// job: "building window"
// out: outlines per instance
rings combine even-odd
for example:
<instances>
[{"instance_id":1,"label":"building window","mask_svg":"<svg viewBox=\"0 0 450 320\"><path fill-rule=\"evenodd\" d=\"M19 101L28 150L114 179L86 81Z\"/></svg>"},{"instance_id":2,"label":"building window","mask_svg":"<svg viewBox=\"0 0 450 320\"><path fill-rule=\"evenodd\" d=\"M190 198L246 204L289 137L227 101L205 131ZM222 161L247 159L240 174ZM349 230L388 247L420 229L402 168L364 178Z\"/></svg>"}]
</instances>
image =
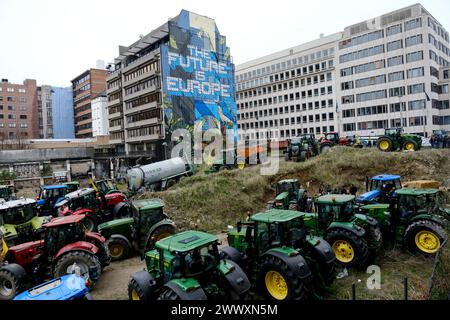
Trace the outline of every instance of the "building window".
<instances>
[{"instance_id":1,"label":"building window","mask_svg":"<svg viewBox=\"0 0 450 320\"><path fill-rule=\"evenodd\" d=\"M387 50L388 52L398 50L403 48L403 44L402 40L396 40L398 41L389 42L387 45Z\"/></svg>"},{"instance_id":2,"label":"building window","mask_svg":"<svg viewBox=\"0 0 450 320\"><path fill-rule=\"evenodd\" d=\"M390 97L403 96L405 95L405 87L401 86L403 87L390 88L389 91L389 93Z\"/></svg>"},{"instance_id":3,"label":"building window","mask_svg":"<svg viewBox=\"0 0 450 320\"><path fill-rule=\"evenodd\" d=\"M419 34L411 37L407 37L405 40L405 46L408 47L416 45L423 43L422 34Z\"/></svg>"},{"instance_id":4,"label":"building window","mask_svg":"<svg viewBox=\"0 0 450 320\"><path fill-rule=\"evenodd\" d=\"M386 30L386 34L387 36L391 36L402 32L402 26L403 25L399 24L387 28Z\"/></svg>"},{"instance_id":5,"label":"building window","mask_svg":"<svg viewBox=\"0 0 450 320\"><path fill-rule=\"evenodd\" d=\"M390 83L391 82L392 82L404 80L404 71L398 71L400 72L389 73L388 78Z\"/></svg>"},{"instance_id":6,"label":"building window","mask_svg":"<svg viewBox=\"0 0 450 320\"><path fill-rule=\"evenodd\" d=\"M422 84L409 85L408 88L408 94L414 94L421 93L425 92L425 86L422 82Z\"/></svg>"},{"instance_id":7,"label":"building window","mask_svg":"<svg viewBox=\"0 0 450 320\"><path fill-rule=\"evenodd\" d=\"M416 52L408 53L406 57L406 59L407 63L423 60L423 51L418 51Z\"/></svg>"},{"instance_id":8,"label":"building window","mask_svg":"<svg viewBox=\"0 0 450 320\"><path fill-rule=\"evenodd\" d=\"M405 22L405 31L413 30L413 29L422 27L422 22L421 18L418 18Z\"/></svg>"},{"instance_id":9,"label":"building window","mask_svg":"<svg viewBox=\"0 0 450 320\"><path fill-rule=\"evenodd\" d=\"M358 80L355 81L356 87L357 88L365 87L368 86L381 84L386 83L386 76L384 75L378 75L380 76L376 76Z\"/></svg>"},{"instance_id":10,"label":"building window","mask_svg":"<svg viewBox=\"0 0 450 320\"><path fill-rule=\"evenodd\" d=\"M417 100L415 101L409 101L408 104L408 110L421 110L426 108L426 100Z\"/></svg>"},{"instance_id":11,"label":"building window","mask_svg":"<svg viewBox=\"0 0 450 320\"><path fill-rule=\"evenodd\" d=\"M424 69L423 67L419 67L419 68L408 69L407 71L407 75L408 79L420 77L424 76Z\"/></svg>"},{"instance_id":12,"label":"building window","mask_svg":"<svg viewBox=\"0 0 450 320\"><path fill-rule=\"evenodd\" d=\"M394 57L388 59L388 67L391 67L403 64L403 55Z\"/></svg>"}]
</instances>

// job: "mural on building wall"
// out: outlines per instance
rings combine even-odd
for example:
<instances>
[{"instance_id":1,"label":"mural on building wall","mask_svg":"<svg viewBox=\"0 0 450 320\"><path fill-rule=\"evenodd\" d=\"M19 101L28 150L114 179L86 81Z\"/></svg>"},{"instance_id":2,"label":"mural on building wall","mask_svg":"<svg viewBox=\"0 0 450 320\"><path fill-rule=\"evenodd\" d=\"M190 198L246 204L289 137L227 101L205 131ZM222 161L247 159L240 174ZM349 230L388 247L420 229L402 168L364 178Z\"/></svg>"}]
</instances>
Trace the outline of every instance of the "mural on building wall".
<instances>
[{"instance_id":1,"label":"mural on building wall","mask_svg":"<svg viewBox=\"0 0 450 320\"><path fill-rule=\"evenodd\" d=\"M168 44L161 47L164 100L163 101L166 125L169 136L176 128L186 128L192 130L195 122L202 131L212 128L216 128L224 132L228 129L233 129L237 138L237 124L236 120L237 110L235 99L234 68L230 55L230 50L226 45L226 38L221 36L215 24L214 20L182 10L177 22L169 22L169 29L170 39Z\"/></svg>"}]
</instances>

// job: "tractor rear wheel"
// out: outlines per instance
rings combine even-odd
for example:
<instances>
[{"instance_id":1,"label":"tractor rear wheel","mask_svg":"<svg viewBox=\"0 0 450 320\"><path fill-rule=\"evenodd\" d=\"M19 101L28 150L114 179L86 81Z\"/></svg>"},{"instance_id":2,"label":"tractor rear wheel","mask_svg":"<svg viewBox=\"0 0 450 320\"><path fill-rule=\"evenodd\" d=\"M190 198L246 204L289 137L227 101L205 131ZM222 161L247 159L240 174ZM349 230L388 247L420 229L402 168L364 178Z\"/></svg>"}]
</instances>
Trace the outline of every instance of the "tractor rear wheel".
<instances>
[{"instance_id":1,"label":"tractor rear wheel","mask_svg":"<svg viewBox=\"0 0 450 320\"><path fill-rule=\"evenodd\" d=\"M393 141L390 139L386 137L382 137L378 139L377 144L377 148L381 151L385 152L389 152L393 151Z\"/></svg>"},{"instance_id":2,"label":"tractor rear wheel","mask_svg":"<svg viewBox=\"0 0 450 320\"><path fill-rule=\"evenodd\" d=\"M298 271L293 268L283 261L271 255L268 255L262 259L258 281L259 291L264 294L265 297L271 300L300 300L304 298L306 293L307 280L301 278L297 273Z\"/></svg>"},{"instance_id":3,"label":"tractor rear wheel","mask_svg":"<svg viewBox=\"0 0 450 320\"><path fill-rule=\"evenodd\" d=\"M177 229L173 226L169 225L164 225L160 227L153 231L148 240L146 245L145 250L146 251L153 249L155 245L158 241L175 234Z\"/></svg>"},{"instance_id":4,"label":"tractor rear wheel","mask_svg":"<svg viewBox=\"0 0 450 320\"><path fill-rule=\"evenodd\" d=\"M365 239L357 236L350 231L343 229L334 229L329 232L325 238L326 241L331 245L334 252L336 256L336 262L344 267L349 267L364 268L368 260L369 256L369 250L368 245Z\"/></svg>"},{"instance_id":5,"label":"tractor rear wheel","mask_svg":"<svg viewBox=\"0 0 450 320\"><path fill-rule=\"evenodd\" d=\"M86 278L90 277L90 271L95 273L94 279L89 279L94 283L98 280L100 276L102 271L101 264L98 258L93 254L88 253L83 251L72 251L65 254L58 259L55 266L54 271L54 277L57 278L63 276L67 274L72 274L76 269L78 267L82 276Z\"/></svg>"},{"instance_id":6,"label":"tractor rear wheel","mask_svg":"<svg viewBox=\"0 0 450 320\"><path fill-rule=\"evenodd\" d=\"M285 160L286 162L290 161L290 158L289 153L285 153Z\"/></svg>"},{"instance_id":7,"label":"tractor rear wheel","mask_svg":"<svg viewBox=\"0 0 450 320\"><path fill-rule=\"evenodd\" d=\"M172 179L170 179L166 184L166 188L165 188L166 190L173 187L176 183L176 180Z\"/></svg>"},{"instance_id":8,"label":"tractor rear wheel","mask_svg":"<svg viewBox=\"0 0 450 320\"><path fill-rule=\"evenodd\" d=\"M413 253L418 252L425 255L431 255L437 253L441 246L441 245L447 237L446 232L442 226L435 222L430 220L420 220L412 223L406 228L404 239L406 247Z\"/></svg>"},{"instance_id":9,"label":"tractor rear wheel","mask_svg":"<svg viewBox=\"0 0 450 320\"><path fill-rule=\"evenodd\" d=\"M408 140L403 143L403 150L410 151L418 151L419 149L418 144L414 141L412 140Z\"/></svg>"},{"instance_id":10,"label":"tractor rear wheel","mask_svg":"<svg viewBox=\"0 0 450 320\"><path fill-rule=\"evenodd\" d=\"M169 301L182 300L181 298L176 292L169 288L165 288L167 289L163 290L157 299L158 300L164 300Z\"/></svg>"},{"instance_id":11,"label":"tractor rear wheel","mask_svg":"<svg viewBox=\"0 0 450 320\"><path fill-rule=\"evenodd\" d=\"M22 280L21 274L8 269L0 269L0 300L11 300L18 294L22 292L24 288L24 284Z\"/></svg>"},{"instance_id":12,"label":"tractor rear wheel","mask_svg":"<svg viewBox=\"0 0 450 320\"><path fill-rule=\"evenodd\" d=\"M110 256L112 261L117 261L125 259L129 256L130 252L131 249L129 245L125 240L118 238L111 238L107 240L106 245L108 247Z\"/></svg>"}]
</instances>

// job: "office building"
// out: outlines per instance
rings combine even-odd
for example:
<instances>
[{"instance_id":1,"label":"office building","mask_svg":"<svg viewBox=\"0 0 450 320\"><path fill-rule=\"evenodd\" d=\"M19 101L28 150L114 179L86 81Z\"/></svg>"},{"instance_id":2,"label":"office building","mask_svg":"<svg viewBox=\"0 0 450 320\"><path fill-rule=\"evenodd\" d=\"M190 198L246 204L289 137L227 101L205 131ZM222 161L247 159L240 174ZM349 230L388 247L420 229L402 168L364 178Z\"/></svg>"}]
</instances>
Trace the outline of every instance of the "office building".
<instances>
[{"instance_id":1,"label":"office building","mask_svg":"<svg viewBox=\"0 0 450 320\"><path fill-rule=\"evenodd\" d=\"M236 69L238 121L241 136L267 136L279 139L284 139L303 133L314 133L318 135L331 131L337 131L343 136L355 135L366 136L383 134L385 128L403 127L405 132L428 136L435 130L449 128L448 72L450 59L449 34L437 20L420 4L416 4L348 27L343 31L317 40L239 65ZM263 132L250 132L253 128Z\"/></svg>"},{"instance_id":2,"label":"office building","mask_svg":"<svg viewBox=\"0 0 450 320\"><path fill-rule=\"evenodd\" d=\"M144 156L152 161L168 158L172 144L170 136L178 128L193 129L195 122L200 129L216 128L222 130L231 129L237 132L234 78L234 68L225 37L221 35L213 19L182 10L180 14L127 47L119 46L119 53L107 77L108 114L109 122L110 142L116 153L132 157Z\"/></svg>"}]
</instances>

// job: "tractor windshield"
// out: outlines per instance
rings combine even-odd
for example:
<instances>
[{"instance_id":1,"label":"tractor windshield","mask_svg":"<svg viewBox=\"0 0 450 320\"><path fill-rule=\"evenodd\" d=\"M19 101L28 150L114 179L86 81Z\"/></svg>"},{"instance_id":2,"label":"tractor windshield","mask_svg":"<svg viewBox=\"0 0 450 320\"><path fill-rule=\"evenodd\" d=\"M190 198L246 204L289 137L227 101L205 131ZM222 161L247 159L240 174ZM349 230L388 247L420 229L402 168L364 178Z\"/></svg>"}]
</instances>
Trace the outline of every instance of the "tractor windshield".
<instances>
[{"instance_id":1,"label":"tractor windshield","mask_svg":"<svg viewBox=\"0 0 450 320\"><path fill-rule=\"evenodd\" d=\"M406 217L412 214L423 213L428 213L430 214L439 210L440 204L438 194L437 194L418 195L420 196L414 195L402 195L399 200L399 211L401 217Z\"/></svg>"},{"instance_id":2,"label":"tractor windshield","mask_svg":"<svg viewBox=\"0 0 450 320\"><path fill-rule=\"evenodd\" d=\"M8 187L1 187L0 190L0 199L3 199L8 200L10 198L12 194L12 190Z\"/></svg>"},{"instance_id":3,"label":"tractor windshield","mask_svg":"<svg viewBox=\"0 0 450 320\"><path fill-rule=\"evenodd\" d=\"M181 255L175 259L181 263L176 263L172 265L176 270L172 270L174 275L180 272L187 277L192 277L211 270L219 263L219 256L217 246L215 243L211 243L210 245L195 249L190 251L184 255ZM176 269L178 266L179 270Z\"/></svg>"},{"instance_id":4,"label":"tractor windshield","mask_svg":"<svg viewBox=\"0 0 450 320\"><path fill-rule=\"evenodd\" d=\"M402 187L400 179L397 179L393 180L384 181L380 180L372 180L371 183L371 191L378 190L388 193L392 191L401 189Z\"/></svg>"},{"instance_id":5,"label":"tractor windshield","mask_svg":"<svg viewBox=\"0 0 450 320\"><path fill-rule=\"evenodd\" d=\"M289 183L281 183L277 185L277 193L278 195L284 192L289 192L287 193L291 194L296 191L297 188L298 190L298 183L291 182Z\"/></svg>"},{"instance_id":6,"label":"tractor windshield","mask_svg":"<svg viewBox=\"0 0 450 320\"><path fill-rule=\"evenodd\" d=\"M25 223L30 220L34 217L36 216L36 212L34 210L32 206L24 206L22 207L9 209L4 211L0 213L2 215L2 219L4 224L13 224L13 225Z\"/></svg>"},{"instance_id":7,"label":"tractor windshield","mask_svg":"<svg viewBox=\"0 0 450 320\"><path fill-rule=\"evenodd\" d=\"M96 209L98 206L98 204L95 192L91 192L91 193L86 194L81 197L71 199L70 203L69 201L69 206L70 210L75 211L79 209L87 208L92 209Z\"/></svg>"},{"instance_id":8,"label":"tractor windshield","mask_svg":"<svg viewBox=\"0 0 450 320\"><path fill-rule=\"evenodd\" d=\"M335 141L337 140L337 138L335 134L327 134L325 137L326 140Z\"/></svg>"},{"instance_id":9,"label":"tractor windshield","mask_svg":"<svg viewBox=\"0 0 450 320\"><path fill-rule=\"evenodd\" d=\"M42 193L41 194L41 199L49 200L51 202L55 201L65 196L66 194L66 189L64 188L57 188L53 189L44 189Z\"/></svg>"},{"instance_id":10,"label":"tractor windshield","mask_svg":"<svg viewBox=\"0 0 450 320\"><path fill-rule=\"evenodd\" d=\"M84 240L85 234L84 226L80 223L76 223L78 224L63 225L56 227L49 228L45 238L45 242L49 255L49 256L53 256L57 251L63 247L68 244L73 243Z\"/></svg>"},{"instance_id":11,"label":"tractor windshield","mask_svg":"<svg viewBox=\"0 0 450 320\"><path fill-rule=\"evenodd\" d=\"M319 204L317 207L318 211L319 223L325 227L326 227L333 221L346 221L352 216L354 212L354 208L353 201L349 201L345 203L323 204Z\"/></svg>"},{"instance_id":12,"label":"tractor windshield","mask_svg":"<svg viewBox=\"0 0 450 320\"><path fill-rule=\"evenodd\" d=\"M301 143L301 138L292 138L291 140L291 144L296 145L302 144Z\"/></svg>"}]
</instances>

